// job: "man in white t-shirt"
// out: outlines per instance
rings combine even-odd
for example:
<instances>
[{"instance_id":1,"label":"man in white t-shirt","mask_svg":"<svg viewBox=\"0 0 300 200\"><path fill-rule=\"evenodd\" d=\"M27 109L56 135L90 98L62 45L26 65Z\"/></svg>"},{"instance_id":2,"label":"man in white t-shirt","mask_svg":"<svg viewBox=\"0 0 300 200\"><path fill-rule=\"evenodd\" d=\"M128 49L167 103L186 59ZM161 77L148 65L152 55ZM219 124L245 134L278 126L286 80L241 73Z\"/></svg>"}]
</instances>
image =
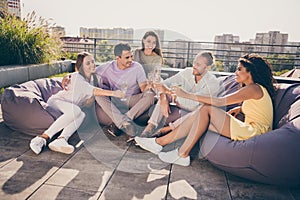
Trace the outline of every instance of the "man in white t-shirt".
<instances>
[{"instance_id":1,"label":"man in white t-shirt","mask_svg":"<svg viewBox=\"0 0 300 200\"><path fill-rule=\"evenodd\" d=\"M161 85L157 85L162 94L153 111L146 127L140 136L145 137L152 137L156 130L157 130L166 123L167 124L176 120L176 123L170 123L171 127L177 126L186 118L183 116L195 110L200 106L199 102L187 99L181 98L180 97L176 98L176 106L169 106L170 98L167 97L166 93L171 94L171 86L175 83L180 84L182 88L186 91L201 95L205 95L216 96L219 90L219 82L215 75L214 75L208 71L213 64L214 60L212 54L209 52L201 52L196 56L194 60L193 67L186 68L173 76L163 81Z\"/></svg>"},{"instance_id":2,"label":"man in white t-shirt","mask_svg":"<svg viewBox=\"0 0 300 200\"><path fill-rule=\"evenodd\" d=\"M122 131L131 136L135 136L136 132L133 124L133 120L140 116L154 104L154 93L143 93L147 85L147 81L144 69L141 64L133 61L133 56L131 48L129 44L120 43L115 46L114 52L116 59L101 66L97 67L96 72L101 78L100 88L101 87L105 89L115 90L122 89L126 84L126 99L120 99L112 97L96 97L96 100L103 112L100 112L100 123L102 118L106 120L107 116L113 122L108 129L109 133L117 137Z\"/></svg>"}]
</instances>

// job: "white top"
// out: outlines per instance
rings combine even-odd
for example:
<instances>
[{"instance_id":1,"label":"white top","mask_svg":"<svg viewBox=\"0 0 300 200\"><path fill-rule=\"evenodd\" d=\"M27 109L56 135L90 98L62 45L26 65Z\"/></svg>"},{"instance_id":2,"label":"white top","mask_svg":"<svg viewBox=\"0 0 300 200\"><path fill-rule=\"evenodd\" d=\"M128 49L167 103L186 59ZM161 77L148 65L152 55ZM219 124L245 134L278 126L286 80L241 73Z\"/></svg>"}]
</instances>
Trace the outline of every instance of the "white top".
<instances>
[{"instance_id":1,"label":"white top","mask_svg":"<svg viewBox=\"0 0 300 200\"><path fill-rule=\"evenodd\" d=\"M196 85L195 78L196 77L192 74L193 70L193 67L188 67L171 77L163 81L163 85L164 84L169 87L171 86L171 83L181 82L182 84L181 88L188 92L190 92L199 95L209 96L216 97L220 86L220 82L218 78L214 75L208 71ZM177 97L177 102L181 105L180 107L185 109L191 111L195 110L200 104L199 102L187 99L181 97Z\"/></svg>"},{"instance_id":2,"label":"white top","mask_svg":"<svg viewBox=\"0 0 300 200\"><path fill-rule=\"evenodd\" d=\"M49 102L49 99L58 99L75 104L79 106L82 106L85 102L87 100L92 97L93 97L93 91L95 87L95 86L92 85L93 81L93 77L91 77L91 81L90 83L81 75L77 72L75 72L71 74L71 81L69 85L67 86L67 90L62 90L55 94L51 96L48 100Z\"/></svg>"}]
</instances>

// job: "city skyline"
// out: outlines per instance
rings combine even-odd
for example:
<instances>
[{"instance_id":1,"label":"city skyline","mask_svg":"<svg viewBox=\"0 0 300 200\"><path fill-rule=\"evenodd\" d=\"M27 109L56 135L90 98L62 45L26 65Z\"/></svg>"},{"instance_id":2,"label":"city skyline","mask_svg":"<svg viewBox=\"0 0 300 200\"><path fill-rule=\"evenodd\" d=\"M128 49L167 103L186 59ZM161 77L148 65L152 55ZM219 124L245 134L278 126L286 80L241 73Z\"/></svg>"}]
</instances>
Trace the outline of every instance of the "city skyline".
<instances>
[{"instance_id":1,"label":"city skyline","mask_svg":"<svg viewBox=\"0 0 300 200\"><path fill-rule=\"evenodd\" d=\"M237 0L222 1L214 0L209 2L201 3L201 1L191 0L188 3L177 0L172 1L172 3L162 1L154 0L145 3L135 0L129 2L113 0L108 2L102 3L95 0L89 0L85 1L85 5L78 5L72 1L68 0L62 1L52 0L50 5L46 0L22 0L23 5L22 18L28 13L35 11L37 15L47 19L52 18L55 23L66 28L66 34L70 36L75 36L79 35L79 27L96 28L132 28L136 30L143 29L159 29L177 32L192 40L199 41L213 41L216 35L231 34L239 36L241 41L248 41L255 38L256 33L265 33L271 31L278 31L289 34L288 42L300 42L300 30L297 26L297 13L300 3L296 0L287 0L285 3L267 0L265 1L254 0L247 4Z\"/></svg>"}]
</instances>

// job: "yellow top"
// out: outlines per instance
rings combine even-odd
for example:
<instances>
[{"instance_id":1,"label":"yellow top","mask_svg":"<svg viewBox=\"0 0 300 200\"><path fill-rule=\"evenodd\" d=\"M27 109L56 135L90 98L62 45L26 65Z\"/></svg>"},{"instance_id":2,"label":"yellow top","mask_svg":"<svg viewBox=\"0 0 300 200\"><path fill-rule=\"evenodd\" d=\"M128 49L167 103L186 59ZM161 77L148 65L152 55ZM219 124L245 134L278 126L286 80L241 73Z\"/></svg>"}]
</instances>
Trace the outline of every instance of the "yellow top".
<instances>
[{"instance_id":1,"label":"yellow top","mask_svg":"<svg viewBox=\"0 0 300 200\"><path fill-rule=\"evenodd\" d=\"M255 100L256 99L245 100L242 105L242 111L245 116L245 120L246 121L242 122L232 116L230 121L231 132L231 139L236 140L244 140L254 136L259 135L272 130L273 118L273 108L272 101L267 91L263 86L259 85L263 91L263 95L261 99Z\"/></svg>"}]
</instances>

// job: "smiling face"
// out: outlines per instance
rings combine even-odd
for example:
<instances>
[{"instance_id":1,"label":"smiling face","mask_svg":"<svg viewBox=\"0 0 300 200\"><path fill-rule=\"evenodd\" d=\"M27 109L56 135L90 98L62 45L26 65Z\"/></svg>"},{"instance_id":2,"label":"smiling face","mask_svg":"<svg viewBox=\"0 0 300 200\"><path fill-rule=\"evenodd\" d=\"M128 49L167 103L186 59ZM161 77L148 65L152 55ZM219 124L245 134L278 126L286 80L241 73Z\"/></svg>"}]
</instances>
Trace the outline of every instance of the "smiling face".
<instances>
[{"instance_id":1,"label":"smiling face","mask_svg":"<svg viewBox=\"0 0 300 200\"><path fill-rule=\"evenodd\" d=\"M201 56L197 56L194 61L193 64L193 75L197 76L201 76L203 74L207 71L207 61L205 57Z\"/></svg>"},{"instance_id":2,"label":"smiling face","mask_svg":"<svg viewBox=\"0 0 300 200\"><path fill-rule=\"evenodd\" d=\"M155 37L151 35L150 35L141 41L143 41L144 50L150 52L151 52L155 49L156 45L156 41L157 42Z\"/></svg>"},{"instance_id":3,"label":"smiling face","mask_svg":"<svg viewBox=\"0 0 300 200\"><path fill-rule=\"evenodd\" d=\"M118 67L120 68L118 69L125 69L130 67L132 63L133 59L133 56L132 51L128 51L124 50L123 49L122 54L121 56L117 56L116 58Z\"/></svg>"},{"instance_id":4,"label":"smiling face","mask_svg":"<svg viewBox=\"0 0 300 200\"><path fill-rule=\"evenodd\" d=\"M96 68L95 64L94 59L92 56L88 55L89 56L85 56L83 60L82 67L82 69L84 73L87 76L85 77L90 77L91 75L92 74L96 72Z\"/></svg>"},{"instance_id":5,"label":"smiling face","mask_svg":"<svg viewBox=\"0 0 300 200\"><path fill-rule=\"evenodd\" d=\"M239 83L243 83L247 85L248 84L253 83L253 81L251 73L247 71L247 69L240 63L239 63L237 68L235 72L236 77L236 81Z\"/></svg>"}]
</instances>

